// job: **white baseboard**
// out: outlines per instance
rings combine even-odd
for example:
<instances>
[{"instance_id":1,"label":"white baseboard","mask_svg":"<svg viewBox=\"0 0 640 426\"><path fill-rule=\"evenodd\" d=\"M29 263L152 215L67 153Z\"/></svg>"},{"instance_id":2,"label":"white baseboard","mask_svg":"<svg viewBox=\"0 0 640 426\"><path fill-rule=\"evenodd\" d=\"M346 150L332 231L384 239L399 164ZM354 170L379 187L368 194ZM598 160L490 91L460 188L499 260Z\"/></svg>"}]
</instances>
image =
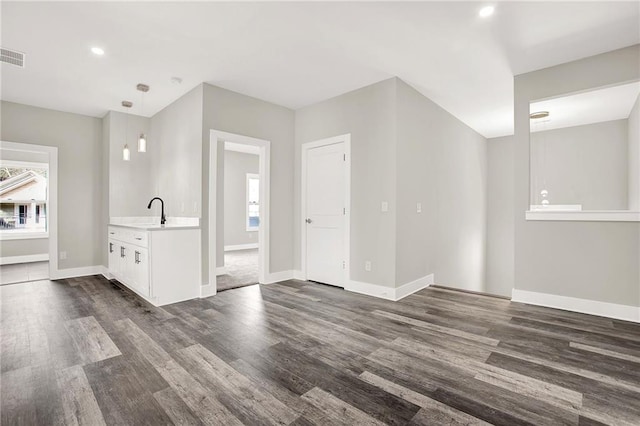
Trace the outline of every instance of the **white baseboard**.
<instances>
[{"instance_id":1,"label":"white baseboard","mask_svg":"<svg viewBox=\"0 0 640 426\"><path fill-rule=\"evenodd\" d=\"M345 290L393 301L397 301L429 286L434 284L434 274L430 274L410 282L402 285L396 288L361 282L351 280L347 286L345 286Z\"/></svg>"},{"instance_id":2,"label":"white baseboard","mask_svg":"<svg viewBox=\"0 0 640 426\"><path fill-rule=\"evenodd\" d=\"M235 251L239 250L256 249L258 248L258 243L248 243L250 244L230 245L224 246L224 251Z\"/></svg>"},{"instance_id":3,"label":"white baseboard","mask_svg":"<svg viewBox=\"0 0 640 426\"><path fill-rule=\"evenodd\" d=\"M294 270L293 273L293 279L305 281L306 279L306 278L301 270Z\"/></svg>"},{"instance_id":4,"label":"white baseboard","mask_svg":"<svg viewBox=\"0 0 640 426\"><path fill-rule=\"evenodd\" d=\"M351 280L345 286L345 290L361 294L363 294L388 300L395 300L395 288L389 287L368 283Z\"/></svg>"},{"instance_id":5,"label":"white baseboard","mask_svg":"<svg viewBox=\"0 0 640 426\"><path fill-rule=\"evenodd\" d=\"M223 266L224 267L216 267L216 276L225 275L228 273L228 269L227 268Z\"/></svg>"},{"instance_id":6,"label":"white baseboard","mask_svg":"<svg viewBox=\"0 0 640 426\"><path fill-rule=\"evenodd\" d=\"M4 265L13 264L34 262L49 261L49 256L48 252L43 254L31 255L16 256L0 257L0 265Z\"/></svg>"},{"instance_id":7,"label":"white baseboard","mask_svg":"<svg viewBox=\"0 0 640 426\"><path fill-rule=\"evenodd\" d=\"M292 270L285 270L287 271L282 271L269 274L268 273L267 280L264 284L270 284L282 281L289 280L294 278L294 271Z\"/></svg>"},{"instance_id":8,"label":"white baseboard","mask_svg":"<svg viewBox=\"0 0 640 426\"><path fill-rule=\"evenodd\" d=\"M202 285L200 288L200 298L204 298L216 295L216 289L214 285L210 284L205 284L207 285Z\"/></svg>"},{"instance_id":9,"label":"white baseboard","mask_svg":"<svg viewBox=\"0 0 640 426\"><path fill-rule=\"evenodd\" d=\"M413 281L400 286L395 289L395 299L396 301L401 299L425 288L433 284L434 284L434 274L430 274Z\"/></svg>"},{"instance_id":10,"label":"white baseboard","mask_svg":"<svg viewBox=\"0 0 640 426\"><path fill-rule=\"evenodd\" d=\"M55 271L49 279L63 279L79 277L93 275L104 275L108 274L107 268L102 265L74 268L63 269Z\"/></svg>"},{"instance_id":11,"label":"white baseboard","mask_svg":"<svg viewBox=\"0 0 640 426\"><path fill-rule=\"evenodd\" d=\"M564 296L514 289L512 292L512 301L534 305L560 309L570 311L600 316L617 319L635 322L640 322L640 307L630 306Z\"/></svg>"}]
</instances>

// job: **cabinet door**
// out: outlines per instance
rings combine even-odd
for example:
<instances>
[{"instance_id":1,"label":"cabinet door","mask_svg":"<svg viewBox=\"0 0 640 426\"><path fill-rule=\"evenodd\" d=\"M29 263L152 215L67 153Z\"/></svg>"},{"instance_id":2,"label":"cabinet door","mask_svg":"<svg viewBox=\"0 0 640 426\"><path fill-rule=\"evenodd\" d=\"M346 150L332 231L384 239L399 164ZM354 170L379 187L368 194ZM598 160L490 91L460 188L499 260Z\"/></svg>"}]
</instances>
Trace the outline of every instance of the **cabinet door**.
<instances>
[{"instance_id":1,"label":"cabinet door","mask_svg":"<svg viewBox=\"0 0 640 426\"><path fill-rule=\"evenodd\" d=\"M121 242L119 245L120 247L120 274L122 282L128 286L132 284L133 270L133 252L130 245Z\"/></svg>"},{"instance_id":2,"label":"cabinet door","mask_svg":"<svg viewBox=\"0 0 640 426\"><path fill-rule=\"evenodd\" d=\"M108 242L108 263L110 275L111 274L115 276L120 276L120 248L119 244L115 241L110 239Z\"/></svg>"},{"instance_id":3,"label":"cabinet door","mask_svg":"<svg viewBox=\"0 0 640 426\"><path fill-rule=\"evenodd\" d=\"M149 261L148 250L143 248L135 247L134 250L134 274L133 272L136 290L141 294L149 298L150 293L149 270Z\"/></svg>"}]
</instances>

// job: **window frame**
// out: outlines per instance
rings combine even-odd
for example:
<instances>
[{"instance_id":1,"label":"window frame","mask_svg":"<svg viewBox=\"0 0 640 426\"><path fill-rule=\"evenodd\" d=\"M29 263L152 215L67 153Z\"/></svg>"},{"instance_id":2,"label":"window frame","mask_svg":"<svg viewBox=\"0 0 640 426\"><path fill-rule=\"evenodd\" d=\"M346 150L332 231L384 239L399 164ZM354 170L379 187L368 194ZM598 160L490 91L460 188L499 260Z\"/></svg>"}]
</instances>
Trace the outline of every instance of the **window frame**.
<instances>
[{"instance_id":1,"label":"window frame","mask_svg":"<svg viewBox=\"0 0 640 426\"><path fill-rule=\"evenodd\" d=\"M47 181L47 198L44 203L45 211L49 211L49 207L50 199L49 195L50 175L50 168L48 162L34 162L26 161L8 160L0 160L0 167L19 168L24 168L43 169L47 171L46 177ZM44 239L49 237L49 219L47 214L44 219L45 221L45 231L35 232L14 231L6 232L0 229L0 241L11 240ZM20 200L19 200L13 204L16 206L28 204Z\"/></svg>"},{"instance_id":2,"label":"window frame","mask_svg":"<svg viewBox=\"0 0 640 426\"><path fill-rule=\"evenodd\" d=\"M245 208L246 212L245 219L246 232L255 232L259 230L260 225L256 226L250 226L250 214L249 210L250 202L250 180L254 179L258 181L258 185L260 185L260 177L258 173L246 173L246 195ZM258 198L258 218L259 216L259 211L260 201Z\"/></svg>"}]
</instances>

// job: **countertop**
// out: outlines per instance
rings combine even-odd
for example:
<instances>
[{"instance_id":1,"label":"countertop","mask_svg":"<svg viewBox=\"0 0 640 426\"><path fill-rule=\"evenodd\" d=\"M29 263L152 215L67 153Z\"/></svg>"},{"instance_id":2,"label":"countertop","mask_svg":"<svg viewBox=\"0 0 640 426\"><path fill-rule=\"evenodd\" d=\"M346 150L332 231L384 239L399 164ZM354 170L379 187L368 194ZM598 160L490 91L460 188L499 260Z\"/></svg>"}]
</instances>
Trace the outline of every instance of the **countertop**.
<instances>
[{"instance_id":1,"label":"countertop","mask_svg":"<svg viewBox=\"0 0 640 426\"><path fill-rule=\"evenodd\" d=\"M194 225L173 224L169 224L161 225L158 223L134 223L128 224L110 223L109 226L114 226L133 229L139 230L150 231L178 230L200 229L200 226Z\"/></svg>"}]
</instances>

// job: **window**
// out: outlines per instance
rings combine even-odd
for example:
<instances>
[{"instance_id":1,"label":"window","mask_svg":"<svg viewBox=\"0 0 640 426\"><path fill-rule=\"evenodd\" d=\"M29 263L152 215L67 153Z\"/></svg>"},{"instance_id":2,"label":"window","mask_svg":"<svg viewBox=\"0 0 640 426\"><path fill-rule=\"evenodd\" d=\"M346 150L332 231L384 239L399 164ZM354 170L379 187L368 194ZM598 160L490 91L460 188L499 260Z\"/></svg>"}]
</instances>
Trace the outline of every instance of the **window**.
<instances>
[{"instance_id":1,"label":"window","mask_svg":"<svg viewBox=\"0 0 640 426\"><path fill-rule=\"evenodd\" d=\"M48 163L23 162L6 160L1 160L0 165L0 239L42 238L47 236L47 223L46 216L48 197Z\"/></svg>"},{"instance_id":2,"label":"window","mask_svg":"<svg viewBox=\"0 0 640 426\"><path fill-rule=\"evenodd\" d=\"M247 211L246 218L246 231L257 231L259 228L260 219L259 214L259 175L255 174L247 173L246 178L247 185L246 186Z\"/></svg>"}]
</instances>

